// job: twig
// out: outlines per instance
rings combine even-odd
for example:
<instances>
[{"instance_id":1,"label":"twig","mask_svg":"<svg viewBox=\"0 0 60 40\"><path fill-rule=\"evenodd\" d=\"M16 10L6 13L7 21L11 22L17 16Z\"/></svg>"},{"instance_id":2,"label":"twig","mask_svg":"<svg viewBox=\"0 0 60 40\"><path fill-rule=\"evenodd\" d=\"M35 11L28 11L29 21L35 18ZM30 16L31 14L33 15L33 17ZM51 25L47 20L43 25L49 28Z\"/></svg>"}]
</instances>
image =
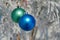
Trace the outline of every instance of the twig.
<instances>
[{"instance_id":1,"label":"twig","mask_svg":"<svg viewBox=\"0 0 60 40\"><path fill-rule=\"evenodd\" d=\"M32 30L30 40L35 40L36 35L37 31L37 27L36 27Z\"/></svg>"},{"instance_id":2,"label":"twig","mask_svg":"<svg viewBox=\"0 0 60 40\"><path fill-rule=\"evenodd\" d=\"M17 36L17 40L20 40L20 34L18 32Z\"/></svg>"}]
</instances>

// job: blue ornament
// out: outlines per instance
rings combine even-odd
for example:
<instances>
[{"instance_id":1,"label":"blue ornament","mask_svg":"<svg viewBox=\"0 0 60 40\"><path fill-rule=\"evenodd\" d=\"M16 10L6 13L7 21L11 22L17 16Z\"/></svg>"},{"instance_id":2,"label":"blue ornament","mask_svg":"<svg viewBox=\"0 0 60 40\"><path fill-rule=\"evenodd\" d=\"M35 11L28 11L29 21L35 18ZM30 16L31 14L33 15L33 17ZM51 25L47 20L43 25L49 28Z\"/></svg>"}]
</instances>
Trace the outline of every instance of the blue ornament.
<instances>
[{"instance_id":1,"label":"blue ornament","mask_svg":"<svg viewBox=\"0 0 60 40\"><path fill-rule=\"evenodd\" d=\"M26 14L22 16L19 20L19 25L21 28L22 29L26 31L30 31L31 30L35 27L36 22L35 18L31 15L30 14Z\"/></svg>"}]
</instances>

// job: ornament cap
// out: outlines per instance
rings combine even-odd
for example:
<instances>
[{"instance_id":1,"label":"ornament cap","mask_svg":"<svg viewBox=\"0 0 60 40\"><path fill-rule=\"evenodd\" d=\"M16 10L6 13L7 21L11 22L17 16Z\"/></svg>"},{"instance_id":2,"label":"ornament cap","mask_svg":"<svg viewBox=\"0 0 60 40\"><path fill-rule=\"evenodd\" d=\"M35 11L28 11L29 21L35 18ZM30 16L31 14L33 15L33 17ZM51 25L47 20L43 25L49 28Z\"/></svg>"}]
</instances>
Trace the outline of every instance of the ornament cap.
<instances>
[{"instance_id":1,"label":"ornament cap","mask_svg":"<svg viewBox=\"0 0 60 40\"><path fill-rule=\"evenodd\" d=\"M17 8L20 8L18 5Z\"/></svg>"}]
</instances>

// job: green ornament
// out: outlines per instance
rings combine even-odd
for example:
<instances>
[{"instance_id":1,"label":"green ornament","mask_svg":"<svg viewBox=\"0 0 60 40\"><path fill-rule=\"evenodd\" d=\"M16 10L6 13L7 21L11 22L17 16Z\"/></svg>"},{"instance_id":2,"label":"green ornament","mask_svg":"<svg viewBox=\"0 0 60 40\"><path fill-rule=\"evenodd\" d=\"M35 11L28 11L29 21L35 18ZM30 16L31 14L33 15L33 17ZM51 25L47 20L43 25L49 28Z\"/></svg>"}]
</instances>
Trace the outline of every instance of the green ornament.
<instances>
[{"instance_id":1,"label":"green ornament","mask_svg":"<svg viewBox=\"0 0 60 40\"><path fill-rule=\"evenodd\" d=\"M20 17L21 17L25 14L25 10L22 8L16 7L18 8L16 8L12 11L11 16L12 20L17 23L18 22Z\"/></svg>"}]
</instances>

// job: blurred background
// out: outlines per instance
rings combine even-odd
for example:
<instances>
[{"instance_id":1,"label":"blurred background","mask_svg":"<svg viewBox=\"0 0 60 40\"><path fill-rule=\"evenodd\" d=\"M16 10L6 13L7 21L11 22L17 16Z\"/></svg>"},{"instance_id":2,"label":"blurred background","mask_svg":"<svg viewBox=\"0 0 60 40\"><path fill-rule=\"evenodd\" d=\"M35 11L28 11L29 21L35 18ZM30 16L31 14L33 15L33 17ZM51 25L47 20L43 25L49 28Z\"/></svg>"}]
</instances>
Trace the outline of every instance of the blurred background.
<instances>
[{"instance_id":1,"label":"blurred background","mask_svg":"<svg viewBox=\"0 0 60 40\"><path fill-rule=\"evenodd\" d=\"M0 40L60 40L60 24L59 26L60 22L60 0L0 0ZM25 31L20 28L17 23L14 23L11 19L11 13L13 10L13 8L14 10L17 6L19 6L23 8L30 14L34 16L36 20L36 25L34 29L30 31Z\"/></svg>"}]
</instances>

